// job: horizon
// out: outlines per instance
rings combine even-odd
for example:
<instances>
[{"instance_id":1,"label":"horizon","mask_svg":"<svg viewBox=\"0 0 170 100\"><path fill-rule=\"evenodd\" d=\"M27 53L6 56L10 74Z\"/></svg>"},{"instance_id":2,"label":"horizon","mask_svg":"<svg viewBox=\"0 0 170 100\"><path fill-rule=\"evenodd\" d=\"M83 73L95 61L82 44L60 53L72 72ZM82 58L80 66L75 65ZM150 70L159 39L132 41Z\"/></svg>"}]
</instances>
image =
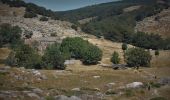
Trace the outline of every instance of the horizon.
<instances>
[{"instance_id":1,"label":"horizon","mask_svg":"<svg viewBox=\"0 0 170 100\"><path fill-rule=\"evenodd\" d=\"M66 0L50 0L50 3L49 0L42 0L44 1L40 0L24 0L25 2L30 3L34 3L40 6L44 7L48 9L50 9L54 11L65 11L72 10L84 7L93 5L98 4L110 2L114 2L119 1L121 0L80 0L82 1L78 0L68 0L70 1Z\"/></svg>"}]
</instances>

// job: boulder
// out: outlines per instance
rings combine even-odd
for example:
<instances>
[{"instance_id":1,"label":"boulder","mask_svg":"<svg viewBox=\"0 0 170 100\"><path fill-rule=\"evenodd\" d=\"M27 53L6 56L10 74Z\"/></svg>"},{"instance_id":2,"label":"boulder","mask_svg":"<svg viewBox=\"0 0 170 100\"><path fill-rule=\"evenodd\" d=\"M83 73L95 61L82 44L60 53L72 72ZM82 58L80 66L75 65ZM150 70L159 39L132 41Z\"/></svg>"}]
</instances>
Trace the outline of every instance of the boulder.
<instances>
[{"instance_id":1,"label":"boulder","mask_svg":"<svg viewBox=\"0 0 170 100\"><path fill-rule=\"evenodd\" d=\"M141 82L134 82L132 83L128 84L127 83L126 88L139 88L143 86L143 83Z\"/></svg>"}]
</instances>

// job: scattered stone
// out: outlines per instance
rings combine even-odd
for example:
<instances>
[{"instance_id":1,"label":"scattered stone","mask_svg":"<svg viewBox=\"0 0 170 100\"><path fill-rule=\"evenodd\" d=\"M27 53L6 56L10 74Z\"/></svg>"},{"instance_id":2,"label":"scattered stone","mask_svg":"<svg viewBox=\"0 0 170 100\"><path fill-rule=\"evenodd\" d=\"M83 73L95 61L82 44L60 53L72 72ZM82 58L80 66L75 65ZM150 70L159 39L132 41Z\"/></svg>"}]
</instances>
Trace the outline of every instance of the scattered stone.
<instances>
[{"instance_id":1,"label":"scattered stone","mask_svg":"<svg viewBox=\"0 0 170 100\"><path fill-rule=\"evenodd\" d=\"M80 88L73 88L72 91L80 91Z\"/></svg>"},{"instance_id":2,"label":"scattered stone","mask_svg":"<svg viewBox=\"0 0 170 100\"><path fill-rule=\"evenodd\" d=\"M126 65L124 64L113 64L112 67L114 70L123 69L127 69Z\"/></svg>"},{"instance_id":3,"label":"scattered stone","mask_svg":"<svg viewBox=\"0 0 170 100\"><path fill-rule=\"evenodd\" d=\"M143 86L143 83L141 82L134 82L132 83L128 84L127 83L126 88L139 88Z\"/></svg>"},{"instance_id":4,"label":"scattered stone","mask_svg":"<svg viewBox=\"0 0 170 100\"><path fill-rule=\"evenodd\" d=\"M97 79L101 77L99 76L93 76L93 78Z\"/></svg>"}]
</instances>

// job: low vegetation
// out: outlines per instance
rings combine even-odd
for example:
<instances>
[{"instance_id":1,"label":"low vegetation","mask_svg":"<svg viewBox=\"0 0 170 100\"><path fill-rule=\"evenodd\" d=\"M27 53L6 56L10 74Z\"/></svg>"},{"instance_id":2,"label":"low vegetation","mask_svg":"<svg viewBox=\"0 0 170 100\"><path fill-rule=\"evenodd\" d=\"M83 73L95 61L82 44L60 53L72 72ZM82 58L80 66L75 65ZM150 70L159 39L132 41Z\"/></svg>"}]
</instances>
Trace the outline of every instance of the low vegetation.
<instances>
[{"instance_id":1,"label":"low vegetation","mask_svg":"<svg viewBox=\"0 0 170 100\"><path fill-rule=\"evenodd\" d=\"M140 48L131 48L127 50L125 55L127 64L129 65L127 66L134 67L145 66L147 66L145 67L150 66L151 57L150 52Z\"/></svg>"},{"instance_id":2,"label":"low vegetation","mask_svg":"<svg viewBox=\"0 0 170 100\"><path fill-rule=\"evenodd\" d=\"M42 16L41 18L40 16L40 21L48 21L48 18L44 16Z\"/></svg>"},{"instance_id":3,"label":"low vegetation","mask_svg":"<svg viewBox=\"0 0 170 100\"><path fill-rule=\"evenodd\" d=\"M11 47L13 44L13 46L17 44L17 43L21 41L21 37L22 29L21 31L20 27L16 26L12 26L9 24L5 24L7 23L0 25L0 47L5 46L3 45L11 44Z\"/></svg>"},{"instance_id":4,"label":"low vegetation","mask_svg":"<svg viewBox=\"0 0 170 100\"><path fill-rule=\"evenodd\" d=\"M112 56L111 61L113 64L119 64L120 62L119 54L116 52L114 52Z\"/></svg>"}]
</instances>

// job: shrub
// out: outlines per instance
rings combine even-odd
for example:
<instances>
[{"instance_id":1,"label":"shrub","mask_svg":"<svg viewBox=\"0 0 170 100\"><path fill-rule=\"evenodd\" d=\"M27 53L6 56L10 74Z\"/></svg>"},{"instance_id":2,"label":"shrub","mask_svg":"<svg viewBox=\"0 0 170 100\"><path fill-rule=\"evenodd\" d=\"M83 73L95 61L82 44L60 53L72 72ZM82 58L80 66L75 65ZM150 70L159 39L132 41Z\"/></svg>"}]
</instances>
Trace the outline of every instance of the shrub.
<instances>
[{"instance_id":1,"label":"shrub","mask_svg":"<svg viewBox=\"0 0 170 100\"><path fill-rule=\"evenodd\" d=\"M125 43L122 44L122 49L123 51L127 50L127 44Z\"/></svg>"},{"instance_id":2,"label":"shrub","mask_svg":"<svg viewBox=\"0 0 170 100\"><path fill-rule=\"evenodd\" d=\"M102 52L97 46L91 45L86 49L82 51L84 51L83 54L83 58L82 56L83 60L83 63L86 64L97 64L99 60L100 61L102 57Z\"/></svg>"},{"instance_id":3,"label":"shrub","mask_svg":"<svg viewBox=\"0 0 170 100\"><path fill-rule=\"evenodd\" d=\"M15 44L19 41L21 40L21 36L22 30L21 31L20 27L16 26L12 26L9 24L5 24L7 23L0 25L0 46L2 46L6 44Z\"/></svg>"},{"instance_id":4,"label":"shrub","mask_svg":"<svg viewBox=\"0 0 170 100\"><path fill-rule=\"evenodd\" d=\"M15 57L15 52L12 51L7 58L5 62L6 64L7 65L12 66L16 66L17 62L17 59Z\"/></svg>"},{"instance_id":5,"label":"shrub","mask_svg":"<svg viewBox=\"0 0 170 100\"><path fill-rule=\"evenodd\" d=\"M47 48L45 51L45 52L42 58L43 63L43 67L44 65L46 69L60 69L64 70L65 68L64 64L65 60L70 58L70 57L69 53L65 51L61 51L60 49L60 45L55 43L56 44L53 44L48 47Z\"/></svg>"},{"instance_id":6,"label":"shrub","mask_svg":"<svg viewBox=\"0 0 170 100\"><path fill-rule=\"evenodd\" d=\"M159 50L156 50L155 52L155 56L159 56Z\"/></svg>"},{"instance_id":7,"label":"shrub","mask_svg":"<svg viewBox=\"0 0 170 100\"><path fill-rule=\"evenodd\" d=\"M8 58L12 58L14 59L9 60L11 59L8 60L8 62L13 62L16 60L17 61L13 64L16 65L19 67L32 68L40 68L41 61L41 57L30 47L28 45L24 45L24 44L22 45L17 48L16 47L15 54L15 58L13 58L13 57L12 53ZM9 64L11 63L7 63Z\"/></svg>"},{"instance_id":8,"label":"shrub","mask_svg":"<svg viewBox=\"0 0 170 100\"><path fill-rule=\"evenodd\" d=\"M145 49L137 48L132 48L128 49L125 55L126 57L126 59L128 66L133 67L138 66L136 67L143 66L149 66L150 65L151 57L150 52L148 51L143 50Z\"/></svg>"},{"instance_id":9,"label":"shrub","mask_svg":"<svg viewBox=\"0 0 170 100\"><path fill-rule=\"evenodd\" d=\"M25 11L24 18L33 18L38 16L34 13L32 12L26 12Z\"/></svg>"},{"instance_id":10,"label":"shrub","mask_svg":"<svg viewBox=\"0 0 170 100\"><path fill-rule=\"evenodd\" d=\"M32 31L28 31L26 30L24 34L24 36L28 39L32 37L33 33Z\"/></svg>"},{"instance_id":11,"label":"shrub","mask_svg":"<svg viewBox=\"0 0 170 100\"><path fill-rule=\"evenodd\" d=\"M114 52L112 55L111 62L115 64L119 64L120 60L119 55L117 52Z\"/></svg>"},{"instance_id":12,"label":"shrub","mask_svg":"<svg viewBox=\"0 0 170 100\"><path fill-rule=\"evenodd\" d=\"M42 17L40 17L40 21L48 21L48 18L44 16Z\"/></svg>"},{"instance_id":13,"label":"shrub","mask_svg":"<svg viewBox=\"0 0 170 100\"><path fill-rule=\"evenodd\" d=\"M70 27L73 29L77 31L78 30L78 26L74 24Z\"/></svg>"},{"instance_id":14,"label":"shrub","mask_svg":"<svg viewBox=\"0 0 170 100\"><path fill-rule=\"evenodd\" d=\"M100 61L102 56L102 52L98 47L91 44L87 41L83 40L82 38L76 37L74 38L65 38L62 43L61 45L61 49L62 51L64 50L68 50L72 58L80 59L82 60L84 64L95 64L99 61Z\"/></svg>"}]
</instances>

